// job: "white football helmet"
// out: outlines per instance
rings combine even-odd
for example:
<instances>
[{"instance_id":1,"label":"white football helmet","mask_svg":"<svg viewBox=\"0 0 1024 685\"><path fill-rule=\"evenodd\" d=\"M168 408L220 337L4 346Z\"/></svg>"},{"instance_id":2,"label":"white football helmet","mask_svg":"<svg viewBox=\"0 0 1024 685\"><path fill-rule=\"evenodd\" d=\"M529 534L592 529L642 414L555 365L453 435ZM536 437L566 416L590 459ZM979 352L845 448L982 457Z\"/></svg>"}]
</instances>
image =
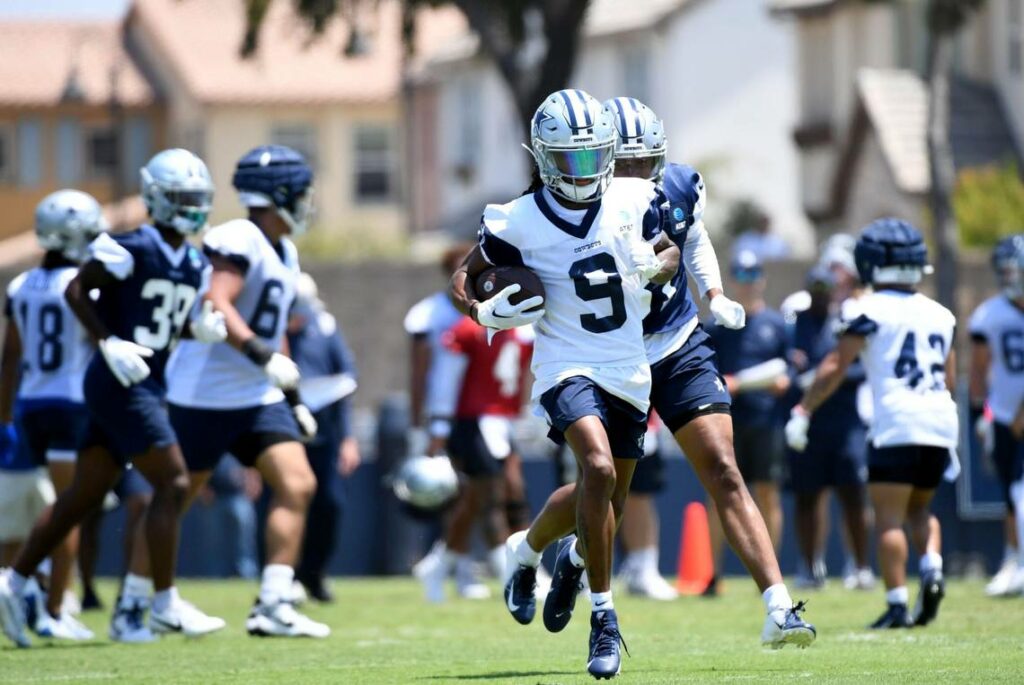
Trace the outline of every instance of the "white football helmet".
<instances>
[{"instance_id":1,"label":"white football helmet","mask_svg":"<svg viewBox=\"0 0 1024 685\"><path fill-rule=\"evenodd\" d=\"M45 197L37 206L35 212L35 231L39 245L46 251L57 251L73 262L80 262L86 257L88 244L99 234L109 229L100 205L90 194L76 190L59 190Z\"/></svg>"},{"instance_id":2,"label":"white football helmet","mask_svg":"<svg viewBox=\"0 0 1024 685\"><path fill-rule=\"evenodd\" d=\"M532 121L530 151L536 161L542 182L552 193L572 202L584 203L598 201L607 188L614 174L614 150L617 139L612 112L587 93L576 89L565 89L551 94L538 107Z\"/></svg>"},{"instance_id":3,"label":"white football helmet","mask_svg":"<svg viewBox=\"0 0 1024 685\"><path fill-rule=\"evenodd\" d=\"M667 150L667 141L662 120L646 105L633 97L617 97L605 101L604 106L613 113L617 137L614 155L616 159L654 159L649 180L656 183L660 182L664 169Z\"/></svg>"},{"instance_id":4,"label":"white football helmet","mask_svg":"<svg viewBox=\"0 0 1024 685\"><path fill-rule=\"evenodd\" d=\"M156 223L174 228L183 235L193 235L203 230L207 224L207 218L212 206L214 188L211 176L204 162L190 151L178 148L160 151L140 170L141 194L150 216Z\"/></svg>"},{"instance_id":5,"label":"white football helmet","mask_svg":"<svg viewBox=\"0 0 1024 685\"><path fill-rule=\"evenodd\" d=\"M433 457L423 456L410 457L403 463L393 483L393 490L399 500L421 510L431 511L438 510L454 498L458 490L458 477L448 457L441 455Z\"/></svg>"}]
</instances>

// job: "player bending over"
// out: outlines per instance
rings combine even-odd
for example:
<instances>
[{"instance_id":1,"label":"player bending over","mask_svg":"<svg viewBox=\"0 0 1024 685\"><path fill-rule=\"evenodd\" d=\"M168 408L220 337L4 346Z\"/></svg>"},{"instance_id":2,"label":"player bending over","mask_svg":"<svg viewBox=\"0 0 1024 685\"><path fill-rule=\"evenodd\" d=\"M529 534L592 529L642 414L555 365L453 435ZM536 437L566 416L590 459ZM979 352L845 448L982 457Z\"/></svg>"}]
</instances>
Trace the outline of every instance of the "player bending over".
<instances>
[{"instance_id":1,"label":"player bending over","mask_svg":"<svg viewBox=\"0 0 1024 685\"><path fill-rule=\"evenodd\" d=\"M903 628L930 623L936 616L944 591L939 523L928 507L946 469L959 467L955 455L959 432L957 410L950 392L956 374L952 345L956 320L949 310L915 290L924 273L929 272L926 247L919 231L904 220L879 219L864 229L854 251L862 281L874 286L874 292L850 303L843 313L844 327L837 348L820 363L814 380L786 425L787 442L799 452L807 448L810 415L843 384L849 365L861 357L875 406L868 460L869 490L875 513L879 560L886 589L887 609L871 628ZM907 539L902 526L909 525L912 543L920 555L921 588L913 615L908 609L908 591L906 585Z\"/></svg>"},{"instance_id":2,"label":"player bending over","mask_svg":"<svg viewBox=\"0 0 1024 685\"><path fill-rule=\"evenodd\" d=\"M59 494L72 485L75 461L88 417L82 393L82 378L95 348L63 297L65 289L78 270L92 240L107 229L100 205L91 195L75 190L60 190L45 197L35 209L35 231L39 245L46 251L39 266L17 276L8 287L5 314L8 320L0 376L0 423L8 425L15 421L20 442L37 466L47 466L52 486ZM61 608L65 591L71 581L77 545L77 527L54 549L45 606L38 610L31 628L40 636L74 640L91 639L94 634Z\"/></svg>"},{"instance_id":3,"label":"player bending over","mask_svg":"<svg viewBox=\"0 0 1024 685\"><path fill-rule=\"evenodd\" d=\"M786 588L765 524L739 473L733 448L730 398L716 366L714 349L708 335L699 324L697 309L688 291L687 272L693 275L700 293L707 299L717 323L730 328L742 328L745 318L742 307L724 296L717 260L702 218L705 202L705 187L700 175L690 166L671 164L664 168L665 145L660 121L648 107L631 98L615 98L605 104L614 113L617 131L616 174L659 181L666 196L670 221L666 227L669 238L681 248L683 265L666 285L649 286L653 292L651 311L643 321L645 350L652 372L651 404L672 432L717 506L728 541L751 573L762 595L767 611L761 641L778 648L785 644L808 645L815 637L815 627L801 620ZM576 548L563 543L557 558L551 589L545 601L544 618L549 631L562 630L571 617L582 571ZM541 550L552 541L549 530L534 523L524 542L528 548ZM576 485L569 485L551 497L572 496Z\"/></svg>"},{"instance_id":4,"label":"player bending over","mask_svg":"<svg viewBox=\"0 0 1024 685\"><path fill-rule=\"evenodd\" d=\"M209 347L185 340L171 357L168 401L171 420L182 439L182 449L190 475L189 502L200 492L223 454L231 452L243 465L256 468L273 491L267 516L266 535L267 556L258 597L245 625L252 636L327 637L331 629L297 612L292 602L293 573L299 558L307 510L317 484L301 441L316 435L315 421L307 408L297 403L298 366L283 353L285 332L299 274L298 254L289 236L305 233L312 199L312 171L300 153L286 147L273 145L254 148L239 160L232 180L249 218L230 221L206 232L202 247L214 266L209 289L203 300L224 314L228 340Z\"/></svg>"},{"instance_id":5,"label":"player bending over","mask_svg":"<svg viewBox=\"0 0 1024 685\"><path fill-rule=\"evenodd\" d=\"M165 385L164 369L169 352L182 333L196 297L208 275L209 262L184 239L204 229L214 187L204 162L187 150L173 149L158 153L141 171L141 193L153 223L117 236L102 235L90 245L88 259L68 285L65 299L83 327L100 343L84 375L83 393L90 417L70 488L57 499L51 514L40 519L11 569L0 574L0 621L7 636L19 646L28 646L20 595L28 576L74 527L97 508L129 462L153 485L154 495L144 521L147 545L135 545L136 550L148 548L148 558L132 560L136 568L147 565L153 581L141 575L133 588L125 585L110 626L111 639L127 642L151 642L154 632L180 632L198 636L224 628L223 620L207 616L180 598L173 584L180 521L187 492L187 470L164 405ZM191 322L191 333L199 339L213 340L221 336L223 322L211 311ZM142 621L153 590L151 630Z\"/></svg>"},{"instance_id":6,"label":"player bending over","mask_svg":"<svg viewBox=\"0 0 1024 685\"><path fill-rule=\"evenodd\" d=\"M488 205L483 215L479 243L452 279L452 295L457 307L483 326L504 330L537 321L537 337L531 366L535 379L532 395L549 419L553 439L567 441L579 463L579 497L567 497L557 490L532 526L550 530L549 541L577 530L591 588L592 612L588 671L597 678L610 678L620 671L620 635L610 587L614 534L637 459L642 455L650 390L650 370L644 350L642 320L647 311L649 294L643 287L652 279L668 280L676 270L678 254L660 231L660 200L654 184L641 179L613 179L613 156L616 137L612 112L581 90L563 90L546 97L532 121L531 148L543 186L505 205ZM538 275L546 291L545 311L529 312L542 301L536 296L512 306L508 298L519 290L514 284L485 302L478 301L473 280L493 265L526 266ZM521 624L530 623L535 615L535 575L543 550L520 543L508 565L515 569L504 590L508 609ZM655 254L656 248L669 251L666 261Z\"/></svg>"}]
</instances>

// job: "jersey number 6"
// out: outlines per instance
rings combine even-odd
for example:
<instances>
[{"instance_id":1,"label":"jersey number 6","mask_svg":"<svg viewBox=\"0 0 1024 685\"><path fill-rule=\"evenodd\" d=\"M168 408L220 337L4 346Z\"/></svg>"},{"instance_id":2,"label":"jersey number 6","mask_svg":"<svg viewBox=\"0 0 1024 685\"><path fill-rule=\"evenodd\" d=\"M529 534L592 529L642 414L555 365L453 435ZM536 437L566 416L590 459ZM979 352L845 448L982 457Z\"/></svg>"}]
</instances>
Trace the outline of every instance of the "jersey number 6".
<instances>
[{"instance_id":1,"label":"jersey number 6","mask_svg":"<svg viewBox=\"0 0 1024 685\"><path fill-rule=\"evenodd\" d=\"M611 314L600 317L592 313L582 314L580 318L582 328L593 333L606 333L622 327L627 318L621 275L617 271L614 258L609 253L599 253L573 263L570 267L569 274L573 279L577 296L586 302L609 298L611 306Z\"/></svg>"}]
</instances>

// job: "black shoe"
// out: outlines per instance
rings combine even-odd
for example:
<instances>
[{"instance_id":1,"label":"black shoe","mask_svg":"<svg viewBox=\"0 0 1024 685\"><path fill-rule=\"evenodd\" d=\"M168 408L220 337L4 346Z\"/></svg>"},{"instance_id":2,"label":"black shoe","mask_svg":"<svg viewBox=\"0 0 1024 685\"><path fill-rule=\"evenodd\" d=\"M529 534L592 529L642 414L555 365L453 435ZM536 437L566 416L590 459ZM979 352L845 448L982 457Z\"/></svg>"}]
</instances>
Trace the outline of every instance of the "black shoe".
<instances>
[{"instance_id":1,"label":"black shoe","mask_svg":"<svg viewBox=\"0 0 1024 685\"><path fill-rule=\"evenodd\" d=\"M306 590L308 596L319 603L330 604L335 601L335 597L324 580L323 576L310 577L312 578L303 577L298 579L302 585Z\"/></svg>"},{"instance_id":2,"label":"black shoe","mask_svg":"<svg viewBox=\"0 0 1024 685\"><path fill-rule=\"evenodd\" d=\"M910 628L914 625L906 604L889 604L888 608L884 614L869 627L872 629L889 629Z\"/></svg>"},{"instance_id":3,"label":"black shoe","mask_svg":"<svg viewBox=\"0 0 1024 685\"><path fill-rule=\"evenodd\" d=\"M506 584L504 590L504 595L506 606L516 621L523 625L531 623L535 616L536 606L536 567L519 565Z\"/></svg>"},{"instance_id":4,"label":"black shoe","mask_svg":"<svg viewBox=\"0 0 1024 685\"><path fill-rule=\"evenodd\" d=\"M563 630L570 620L578 594L582 588L581 579L584 569L576 567L570 560L570 552L576 541L576 535L570 535L561 542L556 558L550 588L545 600L543 614L544 624L549 632L558 632Z\"/></svg>"},{"instance_id":5,"label":"black shoe","mask_svg":"<svg viewBox=\"0 0 1024 685\"><path fill-rule=\"evenodd\" d=\"M941 571L934 570L928 572L922 576L920 589L914 613L914 626L925 626L937 617L939 605L944 596L944 579Z\"/></svg>"},{"instance_id":6,"label":"black shoe","mask_svg":"<svg viewBox=\"0 0 1024 685\"><path fill-rule=\"evenodd\" d=\"M714 574L701 594L701 596L711 598L719 596L718 581L718 576Z\"/></svg>"},{"instance_id":7,"label":"black shoe","mask_svg":"<svg viewBox=\"0 0 1024 685\"><path fill-rule=\"evenodd\" d=\"M93 588L87 587L83 590L83 595L81 601L81 607L83 611L93 611L102 610L104 606L102 601Z\"/></svg>"},{"instance_id":8,"label":"black shoe","mask_svg":"<svg viewBox=\"0 0 1024 685\"><path fill-rule=\"evenodd\" d=\"M625 643L621 636L617 622L617 615L613 609L603 611L593 612L591 616L591 630L587 670L595 679L610 679L618 675L621 669L621 661L619 648L620 642L624 648Z\"/></svg>"}]
</instances>

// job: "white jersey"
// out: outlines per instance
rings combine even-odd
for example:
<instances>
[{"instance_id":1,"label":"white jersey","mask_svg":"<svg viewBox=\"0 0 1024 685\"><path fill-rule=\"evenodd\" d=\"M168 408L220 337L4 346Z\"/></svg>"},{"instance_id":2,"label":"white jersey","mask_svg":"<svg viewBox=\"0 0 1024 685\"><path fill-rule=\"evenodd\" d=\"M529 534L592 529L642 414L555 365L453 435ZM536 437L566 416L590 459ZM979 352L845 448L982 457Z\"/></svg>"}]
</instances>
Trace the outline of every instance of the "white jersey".
<instances>
[{"instance_id":1,"label":"white jersey","mask_svg":"<svg viewBox=\"0 0 1024 685\"><path fill-rule=\"evenodd\" d=\"M15 323L22 342L21 378L18 393L19 400L51 400L83 403L82 383L85 370L95 350L87 334L67 304L64 294L68 284L77 274L77 267L66 266L54 269L36 268L21 274L12 281L7 290L6 315Z\"/></svg>"},{"instance_id":2,"label":"white jersey","mask_svg":"<svg viewBox=\"0 0 1024 685\"><path fill-rule=\"evenodd\" d=\"M996 421L1006 425L1011 424L1024 399L1024 311L1019 308L1004 295L999 294L983 302L974 312L969 322L969 332L972 338L982 340L987 344L991 354L991 363L989 373L989 391L987 400Z\"/></svg>"},{"instance_id":3,"label":"white jersey","mask_svg":"<svg viewBox=\"0 0 1024 685\"><path fill-rule=\"evenodd\" d=\"M641 240L656 241L660 234L658 195L654 184L641 179L614 178L600 201L583 210L567 210L556 201L547 189L523 196L505 205L487 205L482 220L479 242L486 260L495 265L523 265L538 275L546 291L545 314L536 325L536 340L531 367L536 380L532 393L534 400L566 378L576 375L589 377L609 392L646 411L649 405L650 376L643 336L643 320L650 309L651 296L640 276L632 273L631 246Z\"/></svg>"},{"instance_id":4,"label":"white jersey","mask_svg":"<svg viewBox=\"0 0 1024 685\"><path fill-rule=\"evenodd\" d=\"M226 259L243 269L245 280L243 288L233 305L255 334L273 351L280 351L295 291L299 268L297 250L288 238L282 237L277 250L257 226L248 220L241 219L227 222L210 230L204 237L204 251L213 256ZM174 351L167 367L168 402L182 406L212 409L231 409L265 405L283 401L284 393L270 383L263 369L227 343L205 344L192 340L183 340Z\"/></svg>"},{"instance_id":5,"label":"white jersey","mask_svg":"<svg viewBox=\"0 0 1024 685\"><path fill-rule=\"evenodd\" d=\"M959 432L957 408L946 385L945 368L955 333L955 317L949 310L924 295L884 289L844 303L843 315L847 333L866 336L866 344L862 357L873 400L874 413L869 436L875 447L906 445L921 445L956 448Z\"/></svg>"},{"instance_id":6,"label":"white jersey","mask_svg":"<svg viewBox=\"0 0 1024 685\"><path fill-rule=\"evenodd\" d=\"M452 302L446 291L439 291L419 301L408 311L403 324L407 333L412 336L424 336L431 351L431 361L426 378L424 417L439 416L449 416L453 404L457 399L459 387L455 380L446 376L443 365L439 362L447 353L441 341L442 335L460 321L463 317Z\"/></svg>"}]
</instances>

